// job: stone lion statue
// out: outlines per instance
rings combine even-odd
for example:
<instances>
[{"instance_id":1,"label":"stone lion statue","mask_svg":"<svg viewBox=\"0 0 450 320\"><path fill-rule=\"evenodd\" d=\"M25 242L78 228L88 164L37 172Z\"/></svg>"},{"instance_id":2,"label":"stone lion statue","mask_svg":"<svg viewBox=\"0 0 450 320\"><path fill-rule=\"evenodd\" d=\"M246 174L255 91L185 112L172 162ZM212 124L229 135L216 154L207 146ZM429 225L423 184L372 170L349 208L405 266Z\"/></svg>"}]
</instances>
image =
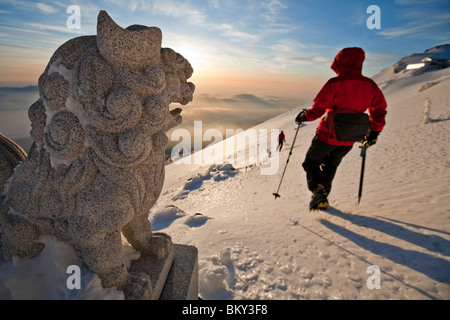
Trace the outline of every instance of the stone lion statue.
<instances>
[{"instance_id":1,"label":"stone lion statue","mask_svg":"<svg viewBox=\"0 0 450 320\"><path fill-rule=\"evenodd\" d=\"M1 199L0 218L1 251L5 260L11 260L13 256L24 257L37 257L45 245L39 241L40 235L52 235L72 246L85 264L100 277L103 287L116 287L123 290L127 299L147 299L151 294L149 275L129 272L122 263L122 234L132 246L142 254L161 259L174 247L168 234L153 233L148 216L150 209L158 199L164 183L164 155L167 142L166 131L182 123L181 109L169 110L169 104L176 102L185 105L192 100L195 87L188 81L194 71L187 60L170 48L161 48L162 34L159 28L133 25L125 29L118 26L105 11L100 11L98 17L97 36L84 36L70 40L56 50L39 80L40 98L28 109L32 128L30 134L34 142L27 156L14 171L7 181L0 181L5 187Z\"/></svg>"}]
</instances>

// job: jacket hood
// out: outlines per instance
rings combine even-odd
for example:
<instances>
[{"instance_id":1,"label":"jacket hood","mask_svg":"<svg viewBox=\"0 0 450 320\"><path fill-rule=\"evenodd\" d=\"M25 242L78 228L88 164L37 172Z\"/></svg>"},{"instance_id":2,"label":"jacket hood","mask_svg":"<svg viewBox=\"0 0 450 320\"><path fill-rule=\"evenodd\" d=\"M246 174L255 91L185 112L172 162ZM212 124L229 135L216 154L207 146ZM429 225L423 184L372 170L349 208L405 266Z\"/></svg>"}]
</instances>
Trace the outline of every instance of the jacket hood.
<instances>
[{"instance_id":1,"label":"jacket hood","mask_svg":"<svg viewBox=\"0 0 450 320\"><path fill-rule=\"evenodd\" d=\"M365 59L365 53L362 49L357 47L351 48L345 48L340 51L336 56L330 68L339 76L341 75L356 74L360 75L362 72L362 66Z\"/></svg>"}]
</instances>

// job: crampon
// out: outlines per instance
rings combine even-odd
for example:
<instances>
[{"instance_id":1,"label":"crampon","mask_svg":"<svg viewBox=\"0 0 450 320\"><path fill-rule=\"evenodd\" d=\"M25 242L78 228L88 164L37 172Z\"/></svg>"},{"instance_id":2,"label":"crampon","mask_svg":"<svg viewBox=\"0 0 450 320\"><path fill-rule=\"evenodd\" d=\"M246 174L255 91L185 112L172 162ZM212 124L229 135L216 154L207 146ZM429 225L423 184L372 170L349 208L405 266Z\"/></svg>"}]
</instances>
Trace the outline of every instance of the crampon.
<instances>
[{"instance_id":1,"label":"crampon","mask_svg":"<svg viewBox=\"0 0 450 320\"><path fill-rule=\"evenodd\" d=\"M309 205L309 210L312 211L324 211L327 209L329 202L328 204L327 194L321 185L319 185L319 187L317 191L313 193L312 198Z\"/></svg>"}]
</instances>

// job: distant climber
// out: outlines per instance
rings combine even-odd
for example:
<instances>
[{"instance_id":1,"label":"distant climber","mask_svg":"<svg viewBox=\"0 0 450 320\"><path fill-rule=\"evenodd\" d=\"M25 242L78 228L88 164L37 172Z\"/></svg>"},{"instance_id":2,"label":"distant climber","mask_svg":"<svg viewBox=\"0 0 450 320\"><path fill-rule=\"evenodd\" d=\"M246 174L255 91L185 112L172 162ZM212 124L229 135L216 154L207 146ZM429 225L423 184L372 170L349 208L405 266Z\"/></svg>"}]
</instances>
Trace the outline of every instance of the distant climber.
<instances>
[{"instance_id":1,"label":"distant climber","mask_svg":"<svg viewBox=\"0 0 450 320\"><path fill-rule=\"evenodd\" d=\"M281 151L284 143L286 142L285 137L285 135L283 131L282 130L278 137L278 144L277 151Z\"/></svg>"},{"instance_id":2,"label":"distant climber","mask_svg":"<svg viewBox=\"0 0 450 320\"><path fill-rule=\"evenodd\" d=\"M343 48L335 58L331 66L332 70L336 72L337 76L328 80L315 99L312 107L299 113L295 120L298 125L306 121L312 121L321 118L326 112L326 116L321 119L302 166L306 172L307 184L308 188L312 193L312 198L310 204L310 210L325 210L328 205L328 199L337 168L346 154L351 150L354 143L358 141L363 143L364 148L375 144L379 134L385 126L385 120L387 104L383 94L374 81L362 75L362 67L365 57L365 52L360 48Z\"/></svg>"}]
</instances>

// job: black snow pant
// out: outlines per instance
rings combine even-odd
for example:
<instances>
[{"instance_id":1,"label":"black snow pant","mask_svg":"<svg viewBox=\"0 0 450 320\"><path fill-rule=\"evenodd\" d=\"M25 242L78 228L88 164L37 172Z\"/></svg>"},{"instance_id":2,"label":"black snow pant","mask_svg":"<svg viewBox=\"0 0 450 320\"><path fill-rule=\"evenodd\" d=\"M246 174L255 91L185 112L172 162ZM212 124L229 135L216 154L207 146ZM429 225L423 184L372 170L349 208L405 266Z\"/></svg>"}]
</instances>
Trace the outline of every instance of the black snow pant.
<instances>
[{"instance_id":1,"label":"black snow pant","mask_svg":"<svg viewBox=\"0 0 450 320\"><path fill-rule=\"evenodd\" d=\"M316 191L320 183L328 194L331 192L332 182L335 176L337 168L346 154L352 149L352 146L334 146L323 142L315 136L307 152L305 160L302 166L306 172L308 189L312 192Z\"/></svg>"},{"instance_id":2,"label":"black snow pant","mask_svg":"<svg viewBox=\"0 0 450 320\"><path fill-rule=\"evenodd\" d=\"M283 140L281 139L280 138L279 143L277 149L279 151L281 151L283 146Z\"/></svg>"}]
</instances>

